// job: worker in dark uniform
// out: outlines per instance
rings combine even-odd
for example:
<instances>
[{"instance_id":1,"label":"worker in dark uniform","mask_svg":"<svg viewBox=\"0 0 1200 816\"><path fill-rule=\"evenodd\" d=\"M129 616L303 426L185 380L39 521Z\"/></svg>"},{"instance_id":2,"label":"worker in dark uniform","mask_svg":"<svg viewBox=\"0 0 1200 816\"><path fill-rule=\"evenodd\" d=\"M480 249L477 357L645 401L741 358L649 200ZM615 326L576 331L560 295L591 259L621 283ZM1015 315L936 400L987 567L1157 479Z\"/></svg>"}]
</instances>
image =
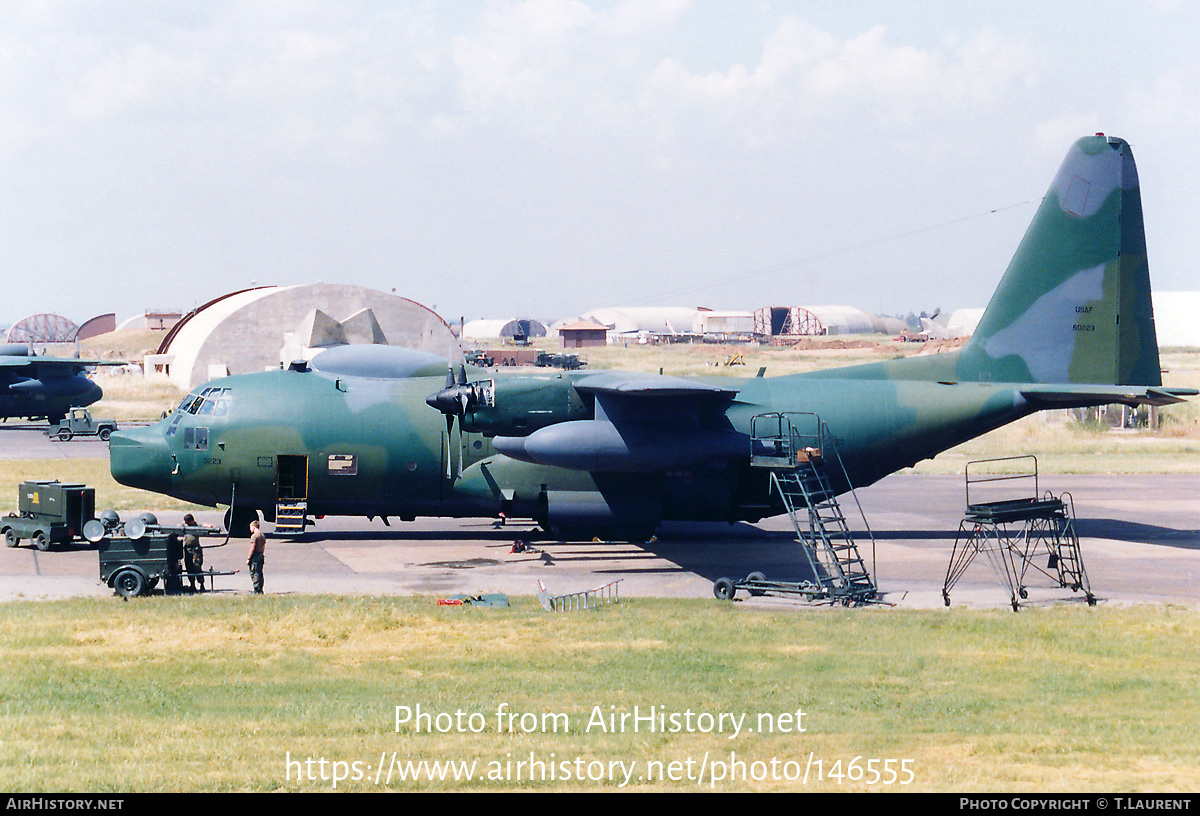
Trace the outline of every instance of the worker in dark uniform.
<instances>
[{"instance_id":1,"label":"worker in dark uniform","mask_svg":"<svg viewBox=\"0 0 1200 816\"><path fill-rule=\"evenodd\" d=\"M184 571L187 575L192 591L204 591L203 577L197 574L203 570L204 558L199 536L189 532L184 534L182 547L184 560ZM185 515L183 522L184 527L200 527L191 513Z\"/></svg>"},{"instance_id":2,"label":"worker in dark uniform","mask_svg":"<svg viewBox=\"0 0 1200 816\"><path fill-rule=\"evenodd\" d=\"M254 594L263 594L264 578L263 571L265 556L266 537L260 530L260 521L256 519L250 523L250 547L248 559L248 565Z\"/></svg>"}]
</instances>

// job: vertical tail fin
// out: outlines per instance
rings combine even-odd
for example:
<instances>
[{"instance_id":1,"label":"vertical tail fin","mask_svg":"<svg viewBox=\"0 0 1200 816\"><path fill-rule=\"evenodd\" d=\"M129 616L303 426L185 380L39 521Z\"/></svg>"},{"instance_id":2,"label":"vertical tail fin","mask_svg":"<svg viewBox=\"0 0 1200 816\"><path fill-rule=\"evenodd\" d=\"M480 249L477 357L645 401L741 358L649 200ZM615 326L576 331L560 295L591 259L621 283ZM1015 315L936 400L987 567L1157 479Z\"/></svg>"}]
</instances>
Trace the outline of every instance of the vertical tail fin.
<instances>
[{"instance_id":1,"label":"vertical tail fin","mask_svg":"<svg viewBox=\"0 0 1200 816\"><path fill-rule=\"evenodd\" d=\"M1015 254L972 339L958 357L959 379L1004 382L1064 383L1159 386L1161 377L1151 302L1147 258L1138 176L1128 143L1100 134L1078 140L1069 152Z\"/></svg>"}]
</instances>

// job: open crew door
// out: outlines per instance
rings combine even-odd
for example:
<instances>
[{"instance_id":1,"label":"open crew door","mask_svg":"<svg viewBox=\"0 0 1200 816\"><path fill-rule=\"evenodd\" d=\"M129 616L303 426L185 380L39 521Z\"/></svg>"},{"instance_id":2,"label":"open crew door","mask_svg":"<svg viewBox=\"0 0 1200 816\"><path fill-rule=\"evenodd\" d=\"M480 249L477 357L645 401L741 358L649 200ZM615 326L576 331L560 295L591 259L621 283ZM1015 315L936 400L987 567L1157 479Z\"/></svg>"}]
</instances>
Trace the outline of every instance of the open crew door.
<instances>
[{"instance_id":1,"label":"open crew door","mask_svg":"<svg viewBox=\"0 0 1200 816\"><path fill-rule=\"evenodd\" d=\"M307 512L308 470L308 458L303 455L278 455L277 460L276 485L276 515L274 531L279 534L300 534L304 532Z\"/></svg>"}]
</instances>

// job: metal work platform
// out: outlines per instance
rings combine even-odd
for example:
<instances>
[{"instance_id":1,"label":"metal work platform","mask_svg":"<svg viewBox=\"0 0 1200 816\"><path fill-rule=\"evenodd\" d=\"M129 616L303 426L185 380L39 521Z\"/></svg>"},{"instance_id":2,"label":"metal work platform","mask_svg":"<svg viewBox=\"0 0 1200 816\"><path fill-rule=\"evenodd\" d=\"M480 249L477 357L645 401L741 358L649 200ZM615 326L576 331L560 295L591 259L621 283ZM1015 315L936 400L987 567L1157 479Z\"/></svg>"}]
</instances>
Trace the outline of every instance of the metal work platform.
<instances>
[{"instance_id":1,"label":"metal work platform","mask_svg":"<svg viewBox=\"0 0 1200 816\"><path fill-rule=\"evenodd\" d=\"M960 523L943 586L943 600L950 606L950 592L977 556L983 555L1001 585L1010 590L1012 609L1017 612L1021 601L1028 598L1029 579L1042 575L1055 586L1083 592L1089 606L1096 603L1084 567L1075 525L1073 502L1069 492L1057 497L1040 491L1036 456L1019 456L969 462L965 470L967 512ZM1046 560L1044 569L1038 561L1042 555Z\"/></svg>"},{"instance_id":2,"label":"metal work platform","mask_svg":"<svg viewBox=\"0 0 1200 816\"><path fill-rule=\"evenodd\" d=\"M751 467L769 469L769 492L778 496L790 519L813 576L809 581L768 581L761 572L752 572L743 580L720 578L714 585L714 594L720 599L731 599L740 588L754 595L773 593L800 595L812 601L825 600L849 606L878 601L878 591L866 567L836 496L835 480L840 479L853 497L874 551L874 540L832 436L818 415L804 413L774 413L755 416L752 420Z\"/></svg>"}]
</instances>

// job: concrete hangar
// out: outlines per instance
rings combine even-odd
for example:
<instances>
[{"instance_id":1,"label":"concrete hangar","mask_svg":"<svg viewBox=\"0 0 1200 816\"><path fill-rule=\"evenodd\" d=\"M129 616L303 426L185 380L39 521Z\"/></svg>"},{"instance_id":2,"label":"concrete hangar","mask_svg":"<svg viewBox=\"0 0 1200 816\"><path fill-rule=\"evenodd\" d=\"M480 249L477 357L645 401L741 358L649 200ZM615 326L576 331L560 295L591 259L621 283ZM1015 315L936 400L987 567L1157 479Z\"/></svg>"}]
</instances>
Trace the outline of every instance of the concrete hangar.
<instances>
[{"instance_id":1,"label":"concrete hangar","mask_svg":"<svg viewBox=\"0 0 1200 816\"><path fill-rule=\"evenodd\" d=\"M259 287L225 294L186 314L164 338L156 353L147 357L145 371L163 374L185 392L201 383L221 376L274 369L294 360L310 358L325 347L354 343L398 345L444 356L456 341L450 327L435 312L411 300L356 285L322 284Z\"/></svg>"}]
</instances>

